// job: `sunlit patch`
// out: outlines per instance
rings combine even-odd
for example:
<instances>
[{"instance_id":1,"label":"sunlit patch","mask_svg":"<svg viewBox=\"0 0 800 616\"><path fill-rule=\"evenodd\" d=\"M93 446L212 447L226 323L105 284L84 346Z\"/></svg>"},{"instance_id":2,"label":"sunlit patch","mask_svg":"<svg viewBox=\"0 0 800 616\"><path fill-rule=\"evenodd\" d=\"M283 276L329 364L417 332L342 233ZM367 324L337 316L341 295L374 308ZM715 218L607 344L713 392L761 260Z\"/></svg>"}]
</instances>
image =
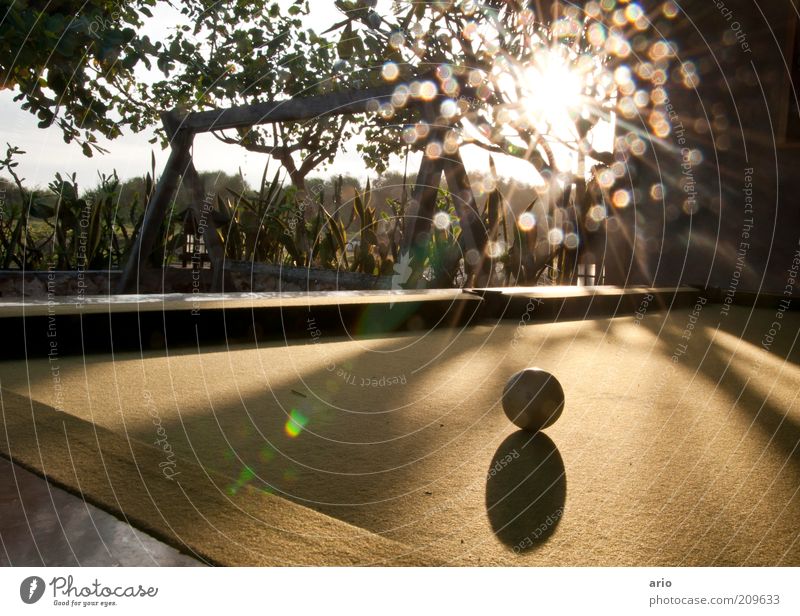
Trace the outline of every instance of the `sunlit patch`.
<instances>
[{"instance_id":1,"label":"sunlit patch","mask_svg":"<svg viewBox=\"0 0 800 616\"><path fill-rule=\"evenodd\" d=\"M699 85L700 81L696 66L693 62L687 61L682 64L679 72L684 86L688 89L694 89Z\"/></svg>"},{"instance_id":2,"label":"sunlit patch","mask_svg":"<svg viewBox=\"0 0 800 616\"><path fill-rule=\"evenodd\" d=\"M494 259L498 258L504 254L506 250L505 242L501 241L489 241L486 246L486 252L487 256Z\"/></svg>"},{"instance_id":3,"label":"sunlit patch","mask_svg":"<svg viewBox=\"0 0 800 616\"><path fill-rule=\"evenodd\" d=\"M430 141L427 145L425 149L426 156L433 159L439 158L442 154L443 148L441 143L434 141Z\"/></svg>"},{"instance_id":4,"label":"sunlit patch","mask_svg":"<svg viewBox=\"0 0 800 616\"><path fill-rule=\"evenodd\" d=\"M650 191L650 195L652 199L657 200L662 200L664 196L664 186L660 183L656 183L651 186Z\"/></svg>"},{"instance_id":5,"label":"sunlit patch","mask_svg":"<svg viewBox=\"0 0 800 616\"><path fill-rule=\"evenodd\" d=\"M386 81L392 81L396 79L399 75L399 69L397 65L393 62L386 62L382 68L382 76Z\"/></svg>"},{"instance_id":6,"label":"sunlit patch","mask_svg":"<svg viewBox=\"0 0 800 616\"><path fill-rule=\"evenodd\" d=\"M395 89L393 93L391 98L391 102L394 107L399 108L403 107L407 103L410 93L409 88L404 85L398 85Z\"/></svg>"},{"instance_id":7,"label":"sunlit patch","mask_svg":"<svg viewBox=\"0 0 800 616\"><path fill-rule=\"evenodd\" d=\"M561 245L564 240L564 235L563 230L556 228L549 230L548 237L548 241L551 246L556 246Z\"/></svg>"},{"instance_id":8,"label":"sunlit patch","mask_svg":"<svg viewBox=\"0 0 800 616\"><path fill-rule=\"evenodd\" d=\"M579 240L578 235L573 232L569 232L564 237L564 246L569 249L573 250L577 248L579 244Z\"/></svg>"},{"instance_id":9,"label":"sunlit patch","mask_svg":"<svg viewBox=\"0 0 800 616\"><path fill-rule=\"evenodd\" d=\"M383 119L391 119L394 115L395 111L395 107L390 103L385 103L380 105L379 109L379 113Z\"/></svg>"},{"instance_id":10,"label":"sunlit patch","mask_svg":"<svg viewBox=\"0 0 800 616\"><path fill-rule=\"evenodd\" d=\"M468 84L472 87L477 87L482 84L484 80L484 76L482 72L476 69L472 69L468 75Z\"/></svg>"},{"instance_id":11,"label":"sunlit patch","mask_svg":"<svg viewBox=\"0 0 800 616\"><path fill-rule=\"evenodd\" d=\"M585 221L585 225L588 231L594 232L600 229L601 224L607 217L607 212L605 207L600 205L593 205L588 212Z\"/></svg>"},{"instance_id":12,"label":"sunlit patch","mask_svg":"<svg viewBox=\"0 0 800 616\"><path fill-rule=\"evenodd\" d=\"M393 48L398 49L404 46L405 42L405 38L401 32L395 32L390 35L389 43Z\"/></svg>"},{"instance_id":13,"label":"sunlit patch","mask_svg":"<svg viewBox=\"0 0 800 616\"><path fill-rule=\"evenodd\" d=\"M703 160L703 156L701 151L697 149L691 149L686 156L686 161L693 165L699 165Z\"/></svg>"},{"instance_id":14,"label":"sunlit patch","mask_svg":"<svg viewBox=\"0 0 800 616\"><path fill-rule=\"evenodd\" d=\"M440 112L441 116L448 119L454 117L458 111L458 107L455 101L451 99L446 99L448 100L443 101L440 107Z\"/></svg>"},{"instance_id":15,"label":"sunlit patch","mask_svg":"<svg viewBox=\"0 0 800 616\"><path fill-rule=\"evenodd\" d=\"M603 188L610 188L616 182L616 177L613 171L609 169L605 168L598 173L597 180L599 185Z\"/></svg>"},{"instance_id":16,"label":"sunlit patch","mask_svg":"<svg viewBox=\"0 0 800 616\"><path fill-rule=\"evenodd\" d=\"M616 191L615 191L612 197L612 202L615 207L620 208L624 208L628 206L631 201L631 195L627 190L621 189Z\"/></svg>"},{"instance_id":17,"label":"sunlit patch","mask_svg":"<svg viewBox=\"0 0 800 616\"><path fill-rule=\"evenodd\" d=\"M419 91L419 97L424 100L429 101L434 99L437 93L437 88L435 84L431 81L425 81L420 84Z\"/></svg>"},{"instance_id":18,"label":"sunlit patch","mask_svg":"<svg viewBox=\"0 0 800 616\"><path fill-rule=\"evenodd\" d=\"M308 417L307 417L297 409L292 409L285 426L285 433L292 438L299 436L309 421Z\"/></svg>"},{"instance_id":19,"label":"sunlit patch","mask_svg":"<svg viewBox=\"0 0 800 616\"><path fill-rule=\"evenodd\" d=\"M649 122L654 133L657 137L663 138L669 135L671 129L666 117L661 111L654 111L650 113Z\"/></svg>"},{"instance_id":20,"label":"sunlit patch","mask_svg":"<svg viewBox=\"0 0 800 616\"><path fill-rule=\"evenodd\" d=\"M607 212L605 207L601 205L595 205L590 208L588 213L588 217L595 222L599 223L607 217Z\"/></svg>"},{"instance_id":21,"label":"sunlit patch","mask_svg":"<svg viewBox=\"0 0 800 616\"><path fill-rule=\"evenodd\" d=\"M699 211L699 205L696 199L686 199L682 206L682 210L688 215L693 215Z\"/></svg>"},{"instance_id":22,"label":"sunlit patch","mask_svg":"<svg viewBox=\"0 0 800 616\"><path fill-rule=\"evenodd\" d=\"M662 5L662 11L665 16L670 19L675 18L678 14L678 7L675 2L669 0Z\"/></svg>"},{"instance_id":23,"label":"sunlit patch","mask_svg":"<svg viewBox=\"0 0 800 616\"><path fill-rule=\"evenodd\" d=\"M641 156L645 153L646 149L646 145L645 141L637 137L638 138L634 139L630 145L630 150L633 154L637 156Z\"/></svg>"},{"instance_id":24,"label":"sunlit patch","mask_svg":"<svg viewBox=\"0 0 800 616\"><path fill-rule=\"evenodd\" d=\"M450 216L445 212L440 211L435 214L433 218L433 223L436 228L442 230L447 230L450 226Z\"/></svg>"},{"instance_id":25,"label":"sunlit patch","mask_svg":"<svg viewBox=\"0 0 800 616\"><path fill-rule=\"evenodd\" d=\"M241 470L236 482L228 486L227 490L230 495L235 495L239 490L250 482L256 475L254 470L248 466L244 466Z\"/></svg>"},{"instance_id":26,"label":"sunlit patch","mask_svg":"<svg viewBox=\"0 0 800 616\"><path fill-rule=\"evenodd\" d=\"M534 228L536 224L536 220L534 215L530 212L524 212L518 217L517 221L517 225L520 230L524 232L530 231Z\"/></svg>"},{"instance_id":27,"label":"sunlit patch","mask_svg":"<svg viewBox=\"0 0 800 616\"><path fill-rule=\"evenodd\" d=\"M650 97L652 102L657 105L661 105L666 103L667 99L666 90L662 87L657 87L651 92Z\"/></svg>"}]
</instances>

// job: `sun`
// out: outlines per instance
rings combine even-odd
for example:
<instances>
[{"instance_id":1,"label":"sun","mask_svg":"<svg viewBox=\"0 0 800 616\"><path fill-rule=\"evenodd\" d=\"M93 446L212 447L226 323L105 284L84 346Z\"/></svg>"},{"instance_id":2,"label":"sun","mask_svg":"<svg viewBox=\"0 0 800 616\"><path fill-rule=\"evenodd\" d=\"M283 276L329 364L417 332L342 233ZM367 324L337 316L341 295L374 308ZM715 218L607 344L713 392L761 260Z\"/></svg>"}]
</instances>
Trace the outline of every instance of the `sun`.
<instances>
[{"instance_id":1,"label":"sun","mask_svg":"<svg viewBox=\"0 0 800 616\"><path fill-rule=\"evenodd\" d=\"M509 105L516 112L505 116L513 119L513 125L523 129L533 129L546 141L559 169L576 171L580 165L578 154L583 142L590 148L597 151L612 151L615 119L609 108L615 97L612 78L607 68L595 55L578 51L569 44L542 44L523 60L507 61L497 64L504 73L499 75L497 82ZM580 119L591 127L588 134L579 134Z\"/></svg>"},{"instance_id":2,"label":"sun","mask_svg":"<svg viewBox=\"0 0 800 616\"><path fill-rule=\"evenodd\" d=\"M545 49L535 54L531 63L523 69L520 84L521 97L520 102L529 119L536 127L544 132L552 131L562 138L568 137L574 126L574 119L580 112L583 104L584 76L570 64L557 49Z\"/></svg>"}]
</instances>

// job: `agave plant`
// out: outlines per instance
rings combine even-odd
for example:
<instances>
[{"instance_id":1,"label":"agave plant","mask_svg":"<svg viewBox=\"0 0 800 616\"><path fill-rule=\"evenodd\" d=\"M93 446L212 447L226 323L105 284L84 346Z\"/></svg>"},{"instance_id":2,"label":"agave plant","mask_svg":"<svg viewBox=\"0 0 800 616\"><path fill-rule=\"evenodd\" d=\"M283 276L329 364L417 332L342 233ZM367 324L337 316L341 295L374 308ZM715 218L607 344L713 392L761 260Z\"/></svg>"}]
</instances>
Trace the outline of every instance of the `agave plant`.
<instances>
[{"instance_id":1,"label":"agave plant","mask_svg":"<svg viewBox=\"0 0 800 616\"><path fill-rule=\"evenodd\" d=\"M229 188L216 198L211 214L224 246L226 259L325 268L375 275L390 276L397 274L405 230L404 221L408 200L407 177L404 173L401 198L388 197L376 205L371 181L345 201L342 176L334 178L329 196L322 190L310 197L284 185L280 171L270 175L267 164L257 190ZM23 152L9 146L0 168L11 175L17 195L13 201L6 197L0 224L0 267L36 269L55 268L116 268L125 263L142 223L144 212L155 187L155 160L151 155L151 167L136 193L122 195L118 175L101 176L97 189L81 194L75 175L56 175L47 192L27 190L17 175L15 157ZM479 215L488 233L488 254L496 266L488 283L498 285L574 284L585 239L600 228L607 197L596 178L605 166L596 165L588 182L574 178L566 184L554 207L536 193L526 208L515 215L501 189L494 161L491 157L488 176L493 183ZM452 194L441 188L436 197L437 224L432 227L426 247L412 258L402 279L406 287L458 287L466 281L460 224ZM173 202L158 235L158 244L147 258L153 267L167 266L186 242L185 219L194 212L179 195ZM571 245L548 241L548 234L554 227L573 234L578 240Z\"/></svg>"},{"instance_id":2,"label":"agave plant","mask_svg":"<svg viewBox=\"0 0 800 616\"><path fill-rule=\"evenodd\" d=\"M67 270L121 267L127 258L144 216L144 210L154 188L155 159L151 156L151 173L146 174L144 194L131 194L126 208L121 202L120 181L115 171L110 175L101 175L98 188L81 194L75 173L63 177L59 172L48 186L48 193L25 189L23 181L16 173L17 162L14 157L25 153L17 148L8 146L5 159L0 160L0 168L11 175L19 197L19 206L0 218L0 268L37 269L57 268ZM159 238L160 242L150 257L152 266L168 263L183 240L178 220L171 215L163 224ZM127 211L130 224L121 221L120 211ZM177 206L173 204L173 213Z\"/></svg>"}]
</instances>

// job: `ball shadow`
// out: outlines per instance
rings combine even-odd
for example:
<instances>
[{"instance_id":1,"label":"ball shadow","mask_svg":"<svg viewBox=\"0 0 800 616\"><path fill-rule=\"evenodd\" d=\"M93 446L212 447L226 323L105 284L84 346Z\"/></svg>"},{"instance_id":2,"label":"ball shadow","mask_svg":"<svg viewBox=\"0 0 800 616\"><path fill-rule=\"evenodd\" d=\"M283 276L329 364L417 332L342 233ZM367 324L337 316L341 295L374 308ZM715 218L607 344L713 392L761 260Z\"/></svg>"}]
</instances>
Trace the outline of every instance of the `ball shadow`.
<instances>
[{"instance_id":1,"label":"ball shadow","mask_svg":"<svg viewBox=\"0 0 800 616\"><path fill-rule=\"evenodd\" d=\"M518 431L507 437L496 451L487 473L486 500L487 515L495 535L516 553L534 549L548 540L563 517L567 489L564 463L558 449L551 439L541 432L534 434L524 431Z\"/></svg>"}]
</instances>

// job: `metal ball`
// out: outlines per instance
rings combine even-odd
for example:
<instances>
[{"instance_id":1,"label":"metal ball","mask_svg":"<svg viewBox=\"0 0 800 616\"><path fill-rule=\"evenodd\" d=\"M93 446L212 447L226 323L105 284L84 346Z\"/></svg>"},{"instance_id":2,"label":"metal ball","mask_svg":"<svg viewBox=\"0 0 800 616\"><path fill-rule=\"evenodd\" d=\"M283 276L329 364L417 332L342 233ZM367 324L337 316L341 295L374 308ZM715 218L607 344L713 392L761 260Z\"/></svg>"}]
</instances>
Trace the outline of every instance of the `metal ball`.
<instances>
[{"instance_id":1,"label":"metal ball","mask_svg":"<svg viewBox=\"0 0 800 616\"><path fill-rule=\"evenodd\" d=\"M535 432L542 430L553 424L560 416L563 410L565 401L563 389L556 377L546 371L536 368L528 368L517 373L510 377L503 391L502 400L503 409L510 421L520 428L528 431Z\"/></svg>"}]
</instances>

